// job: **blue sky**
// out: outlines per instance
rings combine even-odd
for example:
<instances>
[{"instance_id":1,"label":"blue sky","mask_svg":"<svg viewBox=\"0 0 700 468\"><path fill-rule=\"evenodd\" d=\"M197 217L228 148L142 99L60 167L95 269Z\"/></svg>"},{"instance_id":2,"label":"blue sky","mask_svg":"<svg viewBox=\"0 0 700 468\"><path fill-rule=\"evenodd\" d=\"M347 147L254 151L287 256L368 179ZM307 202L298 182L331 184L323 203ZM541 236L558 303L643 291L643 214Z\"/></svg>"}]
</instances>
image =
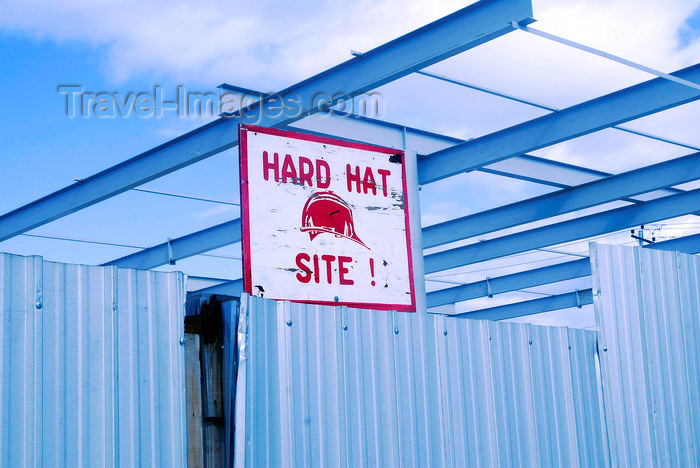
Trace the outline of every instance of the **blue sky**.
<instances>
[{"instance_id":1,"label":"blue sky","mask_svg":"<svg viewBox=\"0 0 700 468\"><path fill-rule=\"evenodd\" d=\"M0 21L0 90L2 94L1 129L0 212L4 213L126 159L206 122L209 118L180 118L171 113L159 118L68 118L65 114L65 96L56 91L59 85L79 85L87 91L133 92L150 91L157 84L170 96L180 84L197 91L213 91L224 82L266 91L278 90L350 58L350 50L367 50L464 6L461 2L380 1L295 3L261 2L243 8L232 2L119 2L106 0L88 3L63 0L52 2L17 2L3 6L4 14ZM561 108L649 79L647 75L518 31L430 68L433 71ZM536 27L669 72L696 63L700 54L700 1L575 1L535 0ZM148 246L237 217L236 207L129 192L34 230L32 234L72 237L141 246ZM385 104L383 119L463 138L472 138L542 115L543 111L414 75L380 88ZM551 190L531 183L474 173L427 186L422 192L423 222L428 224L541 194ZM686 150L609 130L536 152L540 156L615 173L686 154ZM238 200L236 150L228 151L148 184L147 188L234 201ZM135 249L21 237L0 244L0 250L20 254L39 254L50 260L95 264L130 253ZM635 128L700 146L697 128L700 106L691 104L630 123ZM197 257L179 262L175 268L196 275L232 278L240 276L240 263L230 258ZM507 273L514 265L547 260L548 256L538 253L475 266L454 280L465 281ZM662 237L694 232L693 219L681 219L667 225ZM223 256L239 257L237 245L218 250ZM569 247L573 251L585 250L585 242ZM535 297L517 293L504 300ZM617 236L608 240L627 243L629 237ZM574 324L582 326L590 322L590 315Z\"/></svg>"}]
</instances>

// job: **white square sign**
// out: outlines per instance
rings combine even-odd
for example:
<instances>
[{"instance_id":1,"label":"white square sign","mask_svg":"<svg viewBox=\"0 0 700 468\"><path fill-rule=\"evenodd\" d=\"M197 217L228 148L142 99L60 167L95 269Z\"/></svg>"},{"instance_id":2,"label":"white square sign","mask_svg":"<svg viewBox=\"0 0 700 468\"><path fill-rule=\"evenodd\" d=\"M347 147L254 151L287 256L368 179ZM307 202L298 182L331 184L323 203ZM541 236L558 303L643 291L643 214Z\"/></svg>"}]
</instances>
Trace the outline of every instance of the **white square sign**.
<instances>
[{"instance_id":1,"label":"white square sign","mask_svg":"<svg viewBox=\"0 0 700 468\"><path fill-rule=\"evenodd\" d=\"M240 126L241 205L243 224L243 266L244 290L250 294L274 299L300 302L407 311L415 310L403 151L260 127Z\"/></svg>"}]
</instances>

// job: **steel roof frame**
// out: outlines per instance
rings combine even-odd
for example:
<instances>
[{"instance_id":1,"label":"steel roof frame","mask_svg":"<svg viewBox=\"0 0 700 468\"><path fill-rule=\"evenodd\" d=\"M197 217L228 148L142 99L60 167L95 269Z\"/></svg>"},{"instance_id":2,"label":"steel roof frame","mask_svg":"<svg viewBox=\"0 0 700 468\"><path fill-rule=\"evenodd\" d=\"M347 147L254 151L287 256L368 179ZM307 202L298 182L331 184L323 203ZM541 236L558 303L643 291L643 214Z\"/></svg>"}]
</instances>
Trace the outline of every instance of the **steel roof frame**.
<instances>
[{"instance_id":1,"label":"steel roof frame","mask_svg":"<svg viewBox=\"0 0 700 468\"><path fill-rule=\"evenodd\" d=\"M322 136L347 138L348 123L357 126L361 126L374 133L383 129L394 132L389 134L373 135L377 140L372 143L384 146L396 146L402 134L406 134L408 139L419 146L422 152L434 152L468 141L440 134L364 116L351 114L336 110L328 116L322 128L317 121L311 125L314 129L309 129L307 124L304 130ZM574 177L582 176L598 179L614 175L609 173L543 158L527 154L507 158L511 162L521 161L528 165L536 164L543 167L538 169L539 174L526 176L505 168L497 169L491 166L479 167L477 171L495 174L545 185L563 188L574 186L577 184L566 184L547 178L543 178L542 169L558 172L569 173ZM531 101L484 88L440 75L423 71L417 71L415 73L504 98L532 106L552 111L558 110ZM693 150L699 151L700 147L621 126L612 126L617 130ZM245 95L256 95L262 98L267 95L261 92L224 83L219 88ZM363 133L361 143L367 143L365 134ZM288 130L297 130L292 125Z\"/></svg>"},{"instance_id":2,"label":"steel roof frame","mask_svg":"<svg viewBox=\"0 0 700 468\"><path fill-rule=\"evenodd\" d=\"M239 218L226 222L175 239L171 239L165 242L103 264L101 266L116 265L125 268L150 269L169 263L173 265L176 261L232 244L241 241L241 220Z\"/></svg>"},{"instance_id":3,"label":"steel roof frame","mask_svg":"<svg viewBox=\"0 0 700 468\"><path fill-rule=\"evenodd\" d=\"M301 112L294 116L272 116L265 113L263 107L272 104L268 98L254 103L249 111L252 122L262 126L284 126L320 110L311 105L314 94L331 90L353 96L368 91L420 69L482 44L514 30L512 22L529 23L533 21L530 0L482 0L421 28L279 92L278 97L293 96L299 99ZM222 118L83 180L8 213L0 217L0 241L7 239L94 204L235 146L238 140L237 124L246 120L237 115Z\"/></svg>"},{"instance_id":4,"label":"steel roof frame","mask_svg":"<svg viewBox=\"0 0 700 468\"><path fill-rule=\"evenodd\" d=\"M539 220L620 199L626 200L636 195L694 180L700 178L700 153L683 157L609 177L578 186L572 189L553 193L427 227L423 229L423 246L428 248L522 224ZM135 268L152 268L240 241L240 235L232 232L241 226L235 220L184 236L106 263ZM399 130L408 128L372 119L360 118L363 123L371 126ZM454 142L458 140L413 129L409 129L416 134L434 139ZM263 96L263 93L226 85L222 86ZM323 136L333 136L323 132Z\"/></svg>"},{"instance_id":5,"label":"steel roof frame","mask_svg":"<svg viewBox=\"0 0 700 468\"><path fill-rule=\"evenodd\" d=\"M392 132L420 140L432 151L419 161L419 182L425 184L464 172L478 170L559 187L569 187L557 181L520 174L493 164L506 159L540 165L595 180L575 187L424 228L424 247L431 247L621 199L638 204L460 247L425 256L426 272L435 272L625 228L695 212L700 200L700 189L645 202L632 199L635 195L658 190L681 192L668 187L700 178L699 153L617 175L534 157L525 153L654 113L699 99L699 90L658 78L468 141L462 140L363 117L347 115L341 122L345 128L350 123ZM271 96L264 96L251 107L259 125L304 130L302 119L322 110L309 104L315 91L342 90L349 98L415 72L436 78L421 69L533 22L530 0L483 0ZM236 113L220 119L47 196L0 216L0 242L116 195L237 145L237 125L246 118ZM240 241L240 220L236 219L114 260L108 264L139 268L151 268ZM488 280L487 295L585 276L587 258ZM428 293L432 305L446 304L445 297L452 295L452 302L483 296L484 281ZM301 99L302 111L296 116L268 116L263 110L278 97L293 94ZM563 295L519 303L522 310L535 310L571 302L571 292ZM495 318L518 311L518 303L471 313L470 317ZM699 250L700 234L651 246L672 245L680 250ZM700 81L700 63L671 74L678 81ZM233 280L198 292L240 292L240 280ZM692 146L620 127L624 131L686 147ZM578 306L585 300L585 291L575 293ZM551 110L545 106L516 98L520 102ZM481 89L509 99L513 97ZM335 136L344 136L342 128ZM289 126L299 121L299 128Z\"/></svg>"},{"instance_id":6,"label":"steel roof frame","mask_svg":"<svg viewBox=\"0 0 700 468\"><path fill-rule=\"evenodd\" d=\"M593 303L592 289L586 289L572 292L554 295L542 298L525 301L466 312L452 315L452 316L473 319L502 320L526 316L563 309L576 307L580 308Z\"/></svg>"}]
</instances>

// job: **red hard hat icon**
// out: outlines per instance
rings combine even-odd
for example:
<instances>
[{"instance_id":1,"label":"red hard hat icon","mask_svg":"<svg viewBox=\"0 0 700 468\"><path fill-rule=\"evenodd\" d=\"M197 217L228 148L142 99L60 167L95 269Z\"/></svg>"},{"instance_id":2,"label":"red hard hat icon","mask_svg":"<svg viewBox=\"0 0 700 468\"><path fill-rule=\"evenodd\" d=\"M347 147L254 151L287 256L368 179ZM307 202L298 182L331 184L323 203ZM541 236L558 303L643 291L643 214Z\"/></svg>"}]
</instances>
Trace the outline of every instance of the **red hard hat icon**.
<instances>
[{"instance_id":1,"label":"red hard hat icon","mask_svg":"<svg viewBox=\"0 0 700 468\"><path fill-rule=\"evenodd\" d=\"M355 231L352 210L350 206L341 198L332 191L314 193L307 201L304 207L302 215L302 224L301 231L309 233L311 241L321 233L327 233L352 240L369 249L359 238Z\"/></svg>"}]
</instances>

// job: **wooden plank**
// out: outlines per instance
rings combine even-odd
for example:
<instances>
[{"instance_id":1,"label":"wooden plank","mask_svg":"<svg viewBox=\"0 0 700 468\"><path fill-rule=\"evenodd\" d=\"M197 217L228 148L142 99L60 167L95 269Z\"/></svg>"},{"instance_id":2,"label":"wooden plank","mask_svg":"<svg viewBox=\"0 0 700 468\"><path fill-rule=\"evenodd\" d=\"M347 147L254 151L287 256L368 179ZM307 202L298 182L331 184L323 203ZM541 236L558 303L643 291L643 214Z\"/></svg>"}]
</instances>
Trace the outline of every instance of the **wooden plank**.
<instances>
[{"instance_id":1,"label":"wooden plank","mask_svg":"<svg viewBox=\"0 0 700 468\"><path fill-rule=\"evenodd\" d=\"M205 468L224 468L224 441L225 429L224 425L222 371L222 360L223 356L222 343L217 341L213 343L203 343L201 348L202 380L204 398L203 403Z\"/></svg>"},{"instance_id":2,"label":"wooden plank","mask_svg":"<svg viewBox=\"0 0 700 468\"><path fill-rule=\"evenodd\" d=\"M204 463L203 425L202 404L202 393L200 357L200 339L199 335L185 332L186 403L187 407L187 438L188 468L204 468Z\"/></svg>"}]
</instances>

